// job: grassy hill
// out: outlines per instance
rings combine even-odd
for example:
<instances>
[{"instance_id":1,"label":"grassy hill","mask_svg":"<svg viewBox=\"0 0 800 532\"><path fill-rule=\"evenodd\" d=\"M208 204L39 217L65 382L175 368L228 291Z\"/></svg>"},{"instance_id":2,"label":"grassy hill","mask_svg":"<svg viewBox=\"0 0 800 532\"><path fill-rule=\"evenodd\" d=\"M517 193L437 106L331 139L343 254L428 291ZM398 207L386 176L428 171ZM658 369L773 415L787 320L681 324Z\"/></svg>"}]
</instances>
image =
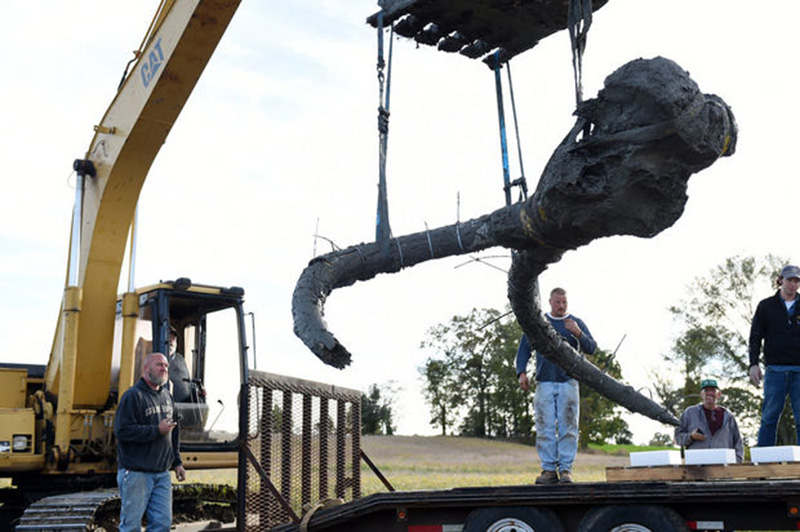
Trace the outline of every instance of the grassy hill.
<instances>
[{"instance_id":1,"label":"grassy hill","mask_svg":"<svg viewBox=\"0 0 800 532\"><path fill-rule=\"evenodd\" d=\"M397 490L426 489L438 489L462 486L516 485L532 483L541 469L535 447L508 442L471 438L437 436L433 437L413 436L363 436L361 447ZM605 481L605 468L628 465L629 461L627 452L613 453L594 451L579 454L575 462L574 473L576 481ZM379 480L368 470L364 470L362 477L363 492L367 493L384 490Z\"/></svg>"},{"instance_id":2,"label":"grassy hill","mask_svg":"<svg viewBox=\"0 0 800 532\"><path fill-rule=\"evenodd\" d=\"M362 436L362 449L397 490L438 489L472 486L522 485L532 483L540 471L540 465L535 447L510 442L473 438L433 436ZM605 481L605 468L629 465L628 449L615 446L607 446L602 449L578 454L573 472L576 482ZM236 469L203 471L193 470L189 472L189 482L206 482L236 485ZM362 494L367 494L387 490L366 465L362 463Z\"/></svg>"}]
</instances>

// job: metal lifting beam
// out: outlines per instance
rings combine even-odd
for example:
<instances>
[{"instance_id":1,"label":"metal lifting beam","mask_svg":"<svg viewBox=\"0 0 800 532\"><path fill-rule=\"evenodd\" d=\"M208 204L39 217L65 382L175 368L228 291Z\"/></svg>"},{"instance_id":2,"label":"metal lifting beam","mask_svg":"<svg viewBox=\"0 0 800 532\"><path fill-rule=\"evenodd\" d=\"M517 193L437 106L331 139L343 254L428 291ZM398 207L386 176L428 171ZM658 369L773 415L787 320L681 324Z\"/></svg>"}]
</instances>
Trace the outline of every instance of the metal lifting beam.
<instances>
[{"instance_id":1,"label":"metal lifting beam","mask_svg":"<svg viewBox=\"0 0 800 532\"><path fill-rule=\"evenodd\" d=\"M382 0L378 2L382 9L384 26L395 23L395 32L419 43L434 46L443 51L452 53L457 52L470 58L481 59L493 69L495 60L503 63L534 46L545 37L567 28L570 0L551 0L519 2L490 0ZM375 28L379 22L377 13L367 18L367 22ZM608 0L593 0L594 12L604 6Z\"/></svg>"}]
</instances>

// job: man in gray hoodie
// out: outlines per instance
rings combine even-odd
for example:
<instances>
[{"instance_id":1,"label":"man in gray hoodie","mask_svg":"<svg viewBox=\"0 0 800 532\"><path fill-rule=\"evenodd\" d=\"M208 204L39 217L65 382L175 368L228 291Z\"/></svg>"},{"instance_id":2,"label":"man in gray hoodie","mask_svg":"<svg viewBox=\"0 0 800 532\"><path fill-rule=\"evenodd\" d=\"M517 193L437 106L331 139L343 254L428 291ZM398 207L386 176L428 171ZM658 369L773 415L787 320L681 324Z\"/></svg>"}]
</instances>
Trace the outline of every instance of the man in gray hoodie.
<instances>
[{"instance_id":1,"label":"man in gray hoodie","mask_svg":"<svg viewBox=\"0 0 800 532\"><path fill-rule=\"evenodd\" d=\"M183 481L186 477L179 451L179 433L173 399L167 387L169 363L162 353L152 353L145 359L141 379L124 393L119 402L114 422L114 432L117 444L118 480L121 502L119 532L140 532L143 514L147 514L147 532L165 532L170 530L172 518L172 488L169 470L174 470L178 481Z\"/></svg>"},{"instance_id":2,"label":"man in gray hoodie","mask_svg":"<svg viewBox=\"0 0 800 532\"><path fill-rule=\"evenodd\" d=\"M736 419L731 412L717 404L721 394L715 379L706 379L701 382L701 393L702 403L687 408L681 415L680 426L675 429L675 443L688 449L730 448L735 450L737 462L742 463L744 456L743 443Z\"/></svg>"}]
</instances>

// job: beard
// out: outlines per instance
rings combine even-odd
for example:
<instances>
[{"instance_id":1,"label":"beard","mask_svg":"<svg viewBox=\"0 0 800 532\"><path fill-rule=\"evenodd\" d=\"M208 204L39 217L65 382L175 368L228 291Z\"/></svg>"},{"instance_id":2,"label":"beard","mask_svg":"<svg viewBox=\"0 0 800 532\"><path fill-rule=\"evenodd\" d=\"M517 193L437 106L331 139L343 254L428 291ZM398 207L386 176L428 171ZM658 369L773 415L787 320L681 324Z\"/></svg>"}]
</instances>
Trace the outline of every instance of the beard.
<instances>
[{"instance_id":1,"label":"beard","mask_svg":"<svg viewBox=\"0 0 800 532\"><path fill-rule=\"evenodd\" d=\"M162 386L166 384L168 380L168 375L166 374L162 376L155 370L150 370L148 373L148 379L150 383L156 386Z\"/></svg>"}]
</instances>

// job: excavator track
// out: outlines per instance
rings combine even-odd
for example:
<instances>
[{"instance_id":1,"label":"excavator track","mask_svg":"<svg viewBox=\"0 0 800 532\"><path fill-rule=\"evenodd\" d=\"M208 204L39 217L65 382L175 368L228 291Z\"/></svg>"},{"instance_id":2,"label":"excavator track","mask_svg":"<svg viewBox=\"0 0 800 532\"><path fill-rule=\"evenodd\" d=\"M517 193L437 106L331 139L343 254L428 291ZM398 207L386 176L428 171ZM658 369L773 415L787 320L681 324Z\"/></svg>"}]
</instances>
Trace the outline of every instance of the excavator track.
<instances>
[{"instance_id":1,"label":"excavator track","mask_svg":"<svg viewBox=\"0 0 800 532\"><path fill-rule=\"evenodd\" d=\"M25 511L14 530L27 532L96 531L110 532L118 530L120 502L118 490L114 489L78 492L45 497L31 504ZM231 522L235 519L236 509L236 489L228 486L216 485L189 484L173 486L173 523L189 523L198 521L213 520L219 522Z\"/></svg>"},{"instance_id":2,"label":"excavator track","mask_svg":"<svg viewBox=\"0 0 800 532\"><path fill-rule=\"evenodd\" d=\"M102 490L100 491L71 493L46 497L35 502L26 509L16 527L16 531L71 531L100 530L116 530L116 525L118 521L119 501L119 495L117 490ZM116 517L109 523L114 528L107 528L101 516L116 513ZM112 512L115 507L117 512Z\"/></svg>"}]
</instances>

